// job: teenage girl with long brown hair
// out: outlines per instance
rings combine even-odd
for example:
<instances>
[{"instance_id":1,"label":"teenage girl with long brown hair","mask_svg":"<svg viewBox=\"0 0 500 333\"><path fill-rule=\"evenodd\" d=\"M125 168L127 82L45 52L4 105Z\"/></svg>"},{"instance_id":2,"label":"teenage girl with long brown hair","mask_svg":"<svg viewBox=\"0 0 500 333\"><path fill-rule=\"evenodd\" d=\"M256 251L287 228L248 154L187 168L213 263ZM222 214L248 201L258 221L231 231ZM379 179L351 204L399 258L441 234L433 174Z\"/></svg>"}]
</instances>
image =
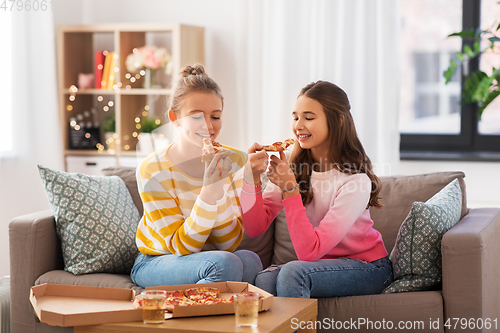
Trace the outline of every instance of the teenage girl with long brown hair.
<instances>
[{"instance_id":1,"label":"teenage girl with long brown hair","mask_svg":"<svg viewBox=\"0 0 500 333\"><path fill-rule=\"evenodd\" d=\"M284 207L290 237L299 260L289 262L280 266L273 266L259 273L256 278L256 285L278 296L289 297L336 297L379 293L392 282L392 268L380 233L374 229L368 207L382 207L379 198L381 183L373 171L372 165L357 135L347 94L335 84L324 81L317 81L304 87L297 98L293 111L293 133L298 141L288 162L282 151L279 158L271 155L270 162L266 152L261 150L262 146L256 143L248 149L249 161L245 169L243 190L241 195L244 227L247 234L252 237L262 234L270 225ZM262 194L260 175L266 171L270 182Z\"/></svg>"}]
</instances>

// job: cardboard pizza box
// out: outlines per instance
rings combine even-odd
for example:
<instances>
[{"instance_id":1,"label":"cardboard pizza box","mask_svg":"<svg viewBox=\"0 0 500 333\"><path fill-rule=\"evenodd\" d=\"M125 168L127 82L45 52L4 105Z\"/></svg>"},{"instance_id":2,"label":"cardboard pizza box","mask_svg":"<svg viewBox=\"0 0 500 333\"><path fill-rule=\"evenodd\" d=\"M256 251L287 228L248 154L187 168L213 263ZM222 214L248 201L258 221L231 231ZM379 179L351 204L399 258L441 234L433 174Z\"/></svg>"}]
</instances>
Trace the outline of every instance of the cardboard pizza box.
<instances>
[{"instance_id":1,"label":"cardboard pizza box","mask_svg":"<svg viewBox=\"0 0 500 333\"><path fill-rule=\"evenodd\" d=\"M234 295L237 294L249 292L256 292L263 296L263 298L259 300L259 312L268 310L273 305L273 295L257 287L245 282L234 282L231 281L227 282L206 283L198 284L190 284L167 286L151 287L147 287L146 290L163 290L170 291L183 290L191 288L209 287L219 289L219 297L229 299ZM234 303L226 303L222 304L216 304L204 305L206 304L187 306L175 306L172 312L166 312L166 319L182 317L205 316L227 314L234 314Z\"/></svg>"},{"instance_id":2,"label":"cardboard pizza box","mask_svg":"<svg viewBox=\"0 0 500 333\"><path fill-rule=\"evenodd\" d=\"M135 292L131 289L109 288L66 285L43 284L41 285L32 287L30 293L30 300L37 316L41 322L51 325L65 327L83 325L89 325L106 323L142 321L142 309L134 309L133 302L135 298Z\"/></svg>"}]
</instances>

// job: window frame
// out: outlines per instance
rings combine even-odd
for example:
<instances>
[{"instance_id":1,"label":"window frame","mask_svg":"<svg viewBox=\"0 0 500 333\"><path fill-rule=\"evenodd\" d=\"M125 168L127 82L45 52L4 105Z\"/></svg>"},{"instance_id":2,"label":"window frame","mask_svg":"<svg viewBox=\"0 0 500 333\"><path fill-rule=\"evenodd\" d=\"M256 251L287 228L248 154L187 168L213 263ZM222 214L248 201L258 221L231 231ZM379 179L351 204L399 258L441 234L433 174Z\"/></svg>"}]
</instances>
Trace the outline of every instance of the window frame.
<instances>
[{"instance_id":1,"label":"window frame","mask_svg":"<svg viewBox=\"0 0 500 333\"><path fill-rule=\"evenodd\" d=\"M461 122L459 134L412 134L400 133L400 160L418 160L422 159L431 160L491 160L500 161L500 135L483 135L478 133L477 104L463 104L461 107ZM481 1L471 0L463 0L462 29L476 28L480 27ZM469 69L472 71L479 69L479 58L474 58L469 63ZM472 42L463 40L462 46L469 44L472 48ZM465 80L462 74L462 85Z\"/></svg>"}]
</instances>

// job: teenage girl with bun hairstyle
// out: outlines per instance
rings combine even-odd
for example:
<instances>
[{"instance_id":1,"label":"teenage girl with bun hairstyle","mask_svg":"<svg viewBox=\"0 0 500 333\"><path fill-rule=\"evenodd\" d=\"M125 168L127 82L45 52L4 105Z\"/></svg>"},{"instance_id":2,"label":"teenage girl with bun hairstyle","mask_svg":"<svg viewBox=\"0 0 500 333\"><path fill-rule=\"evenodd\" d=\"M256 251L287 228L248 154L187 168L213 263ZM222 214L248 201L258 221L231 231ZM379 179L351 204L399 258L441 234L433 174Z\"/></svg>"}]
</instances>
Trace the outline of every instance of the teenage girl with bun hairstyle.
<instances>
[{"instance_id":1,"label":"teenage girl with bun hairstyle","mask_svg":"<svg viewBox=\"0 0 500 333\"><path fill-rule=\"evenodd\" d=\"M392 282L392 268L380 233L372 227L373 223L368 207L382 207L379 198L381 183L373 171L372 165L357 135L347 94L335 84L323 80L308 84L302 89L295 103L293 111L293 132L298 142L293 149L289 163L281 150L278 156L271 156L270 162L266 151L259 150L263 147L256 143L248 149L249 161L245 171L242 195L243 223L248 236L255 237L266 231L276 216L284 208L290 237L299 260L289 262L280 266L272 266L256 275L256 285L275 295L285 297L330 297L377 294ZM259 176L268 169L267 174L270 181L263 194Z\"/></svg>"},{"instance_id":2,"label":"teenage girl with bun hairstyle","mask_svg":"<svg viewBox=\"0 0 500 333\"><path fill-rule=\"evenodd\" d=\"M229 151L219 158L214 157L211 162L203 163L201 159L204 138L216 139L222 127L223 97L218 84L206 74L202 65L183 67L170 101L168 117L180 132L179 140L151 154L142 161L137 169L138 188L144 207L144 213L137 229L136 243L140 252L131 271L132 280L141 287L226 281L241 281L254 283L255 276L262 268L261 261L255 253L245 250L234 251L241 241L243 232L238 194L242 183L242 177L235 177L235 172L245 165L245 155L236 149L224 146Z\"/></svg>"}]
</instances>

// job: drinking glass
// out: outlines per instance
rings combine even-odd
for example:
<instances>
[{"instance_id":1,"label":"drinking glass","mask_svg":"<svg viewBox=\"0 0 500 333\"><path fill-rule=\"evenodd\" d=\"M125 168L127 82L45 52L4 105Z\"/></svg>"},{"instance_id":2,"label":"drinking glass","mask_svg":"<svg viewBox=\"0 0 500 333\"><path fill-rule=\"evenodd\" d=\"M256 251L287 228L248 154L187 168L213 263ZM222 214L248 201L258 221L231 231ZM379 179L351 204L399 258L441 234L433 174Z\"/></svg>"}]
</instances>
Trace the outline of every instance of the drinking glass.
<instances>
[{"instance_id":1,"label":"drinking glass","mask_svg":"<svg viewBox=\"0 0 500 333\"><path fill-rule=\"evenodd\" d=\"M239 294L235 295L234 298L236 327L257 327L258 323L259 296L258 293L249 292L251 293Z\"/></svg>"},{"instance_id":2,"label":"drinking glass","mask_svg":"<svg viewBox=\"0 0 500 333\"><path fill-rule=\"evenodd\" d=\"M165 320L166 293L166 291L162 290L147 290L142 292L143 304L143 322L146 324L162 324Z\"/></svg>"}]
</instances>

